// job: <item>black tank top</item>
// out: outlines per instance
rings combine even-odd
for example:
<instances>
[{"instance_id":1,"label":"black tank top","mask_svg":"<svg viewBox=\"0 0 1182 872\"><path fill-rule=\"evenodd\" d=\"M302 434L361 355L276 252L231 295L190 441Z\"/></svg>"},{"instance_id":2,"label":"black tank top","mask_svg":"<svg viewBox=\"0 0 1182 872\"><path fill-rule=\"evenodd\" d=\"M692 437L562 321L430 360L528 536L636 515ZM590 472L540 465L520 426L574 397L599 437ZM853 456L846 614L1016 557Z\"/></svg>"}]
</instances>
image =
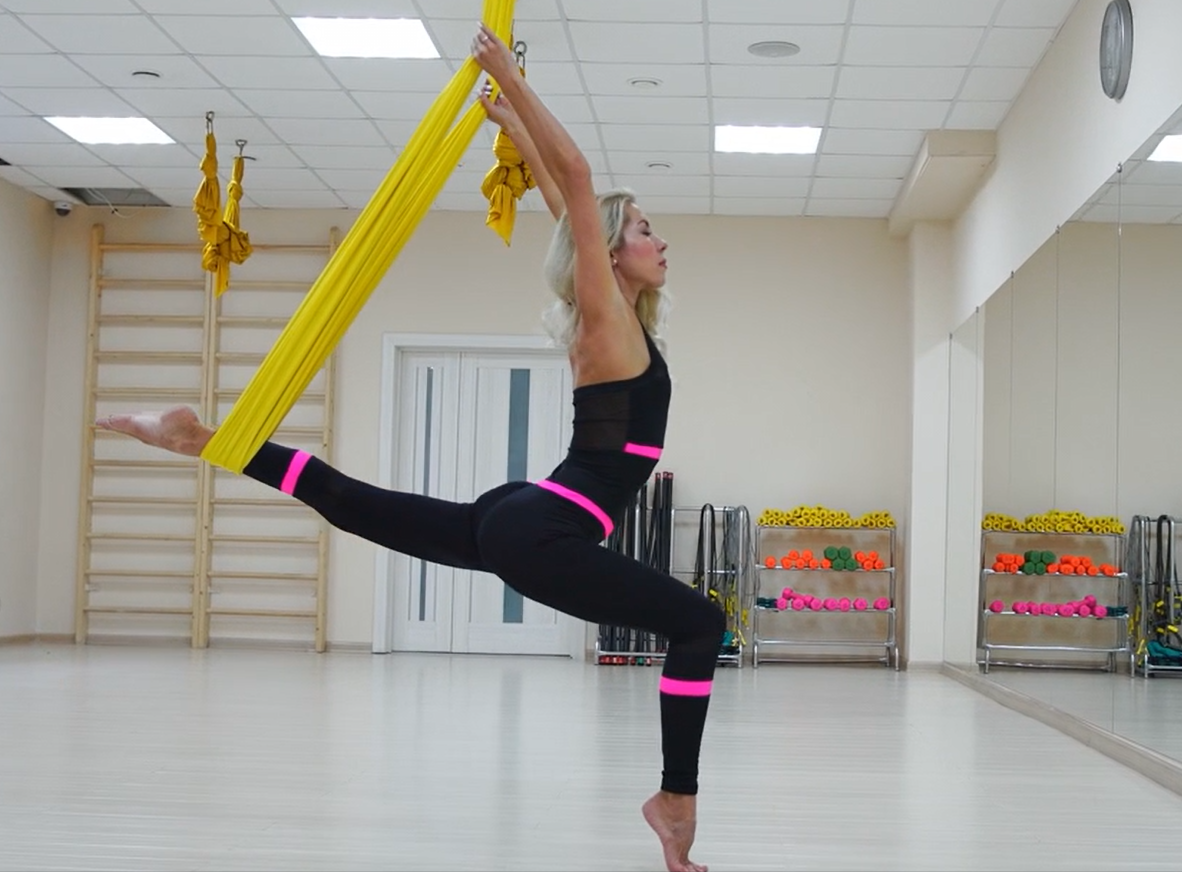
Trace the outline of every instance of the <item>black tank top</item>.
<instances>
[{"instance_id":1,"label":"black tank top","mask_svg":"<svg viewBox=\"0 0 1182 872\"><path fill-rule=\"evenodd\" d=\"M621 517L629 501L654 471L663 448L671 390L671 383L666 363L646 330L645 339L651 361L645 372L633 378L578 387L573 392L574 415L572 440L566 458L547 478L538 484L578 504L601 522L605 538Z\"/></svg>"}]
</instances>

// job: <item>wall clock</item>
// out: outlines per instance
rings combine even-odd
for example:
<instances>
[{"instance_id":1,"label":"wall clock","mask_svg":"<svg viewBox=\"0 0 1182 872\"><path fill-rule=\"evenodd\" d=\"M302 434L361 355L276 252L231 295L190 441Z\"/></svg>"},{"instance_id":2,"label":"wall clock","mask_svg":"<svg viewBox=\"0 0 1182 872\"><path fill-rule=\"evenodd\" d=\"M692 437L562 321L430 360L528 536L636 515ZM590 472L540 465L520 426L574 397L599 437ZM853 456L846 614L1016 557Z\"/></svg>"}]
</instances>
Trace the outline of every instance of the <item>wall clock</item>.
<instances>
[{"instance_id":1,"label":"wall clock","mask_svg":"<svg viewBox=\"0 0 1182 872\"><path fill-rule=\"evenodd\" d=\"M1105 11L1102 24L1099 52L1099 71L1103 91L1109 97L1118 101L1124 96L1128 83L1131 68L1133 49L1133 16L1130 0L1110 0Z\"/></svg>"}]
</instances>

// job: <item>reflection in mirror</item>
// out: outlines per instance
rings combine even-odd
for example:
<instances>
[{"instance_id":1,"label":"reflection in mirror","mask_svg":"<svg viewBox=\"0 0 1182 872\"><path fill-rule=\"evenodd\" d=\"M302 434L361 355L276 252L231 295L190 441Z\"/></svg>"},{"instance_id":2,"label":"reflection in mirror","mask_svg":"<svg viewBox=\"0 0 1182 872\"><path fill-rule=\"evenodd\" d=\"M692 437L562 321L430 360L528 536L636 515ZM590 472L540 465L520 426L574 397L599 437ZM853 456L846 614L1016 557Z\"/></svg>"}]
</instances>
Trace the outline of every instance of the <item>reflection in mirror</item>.
<instances>
[{"instance_id":1,"label":"reflection in mirror","mask_svg":"<svg viewBox=\"0 0 1182 872\"><path fill-rule=\"evenodd\" d=\"M1056 559L1101 554L1101 543L1115 541L1117 562L1128 568L1127 537L1106 536L1108 517L1129 528L1134 518L1182 517L1182 465L1175 460L1182 422L1182 163L1163 160L1174 141L1168 135L1182 133L1182 110L1124 165L988 302L982 311L983 402L982 503L987 523L1004 526L1008 519L1066 525L1049 547ZM1004 615L997 619L999 644L1044 645L1053 650L997 649L998 659L1057 667L991 666L987 678L1182 763L1182 680L1182 670L1148 678L1129 664L1137 655L1139 633L1134 631L1128 652L1104 652L1105 646L1120 647L1127 629L1140 627L1138 610L1144 566L1135 565L1127 585L1098 574L1056 578L1061 595L1052 598L1046 575L1009 574L1009 587L996 593L1006 612L1022 601L1077 602L1077 613L1052 616ZM1118 612L1104 621L1078 614L1078 603L1089 594ZM1023 551L1017 537L997 551ZM987 535L981 563L993 564ZM986 599L972 603L979 616L992 601ZM1079 514L1046 518L1050 511ZM1155 539L1148 554L1157 557Z\"/></svg>"}]
</instances>

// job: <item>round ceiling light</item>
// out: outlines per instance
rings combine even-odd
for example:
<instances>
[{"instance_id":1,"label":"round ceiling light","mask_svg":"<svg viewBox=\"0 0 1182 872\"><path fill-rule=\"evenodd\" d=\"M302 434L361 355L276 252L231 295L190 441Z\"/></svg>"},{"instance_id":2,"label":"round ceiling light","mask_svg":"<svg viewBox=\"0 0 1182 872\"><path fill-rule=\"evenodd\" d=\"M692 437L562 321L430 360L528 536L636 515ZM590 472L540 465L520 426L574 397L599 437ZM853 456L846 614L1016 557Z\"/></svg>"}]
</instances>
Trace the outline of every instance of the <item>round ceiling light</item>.
<instances>
[{"instance_id":1,"label":"round ceiling light","mask_svg":"<svg viewBox=\"0 0 1182 872\"><path fill-rule=\"evenodd\" d=\"M649 90L657 88L662 84L662 80L652 77L635 77L629 79L628 82L632 87L643 90Z\"/></svg>"},{"instance_id":2,"label":"round ceiling light","mask_svg":"<svg viewBox=\"0 0 1182 872\"><path fill-rule=\"evenodd\" d=\"M790 42L778 40L769 40L756 42L748 46L748 52L754 56L766 58L784 58L794 56L800 52L800 46Z\"/></svg>"}]
</instances>

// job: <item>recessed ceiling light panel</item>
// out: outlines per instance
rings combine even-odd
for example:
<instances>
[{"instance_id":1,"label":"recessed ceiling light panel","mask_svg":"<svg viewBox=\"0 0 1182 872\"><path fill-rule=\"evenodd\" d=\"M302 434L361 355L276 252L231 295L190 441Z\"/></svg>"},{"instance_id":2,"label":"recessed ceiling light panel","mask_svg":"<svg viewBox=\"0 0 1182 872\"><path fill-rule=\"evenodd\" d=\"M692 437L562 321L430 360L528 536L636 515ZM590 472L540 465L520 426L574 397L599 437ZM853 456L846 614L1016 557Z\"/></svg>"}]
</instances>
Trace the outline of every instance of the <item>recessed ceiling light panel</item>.
<instances>
[{"instance_id":1,"label":"recessed ceiling light panel","mask_svg":"<svg viewBox=\"0 0 1182 872\"><path fill-rule=\"evenodd\" d=\"M138 117L46 117L45 120L77 141L86 144L171 144L175 141L166 133L146 118Z\"/></svg>"},{"instance_id":2,"label":"recessed ceiling light panel","mask_svg":"<svg viewBox=\"0 0 1182 872\"><path fill-rule=\"evenodd\" d=\"M1150 161L1182 162L1182 134L1166 135L1148 158Z\"/></svg>"},{"instance_id":3,"label":"recessed ceiling light panel","mask_svg":"<svg viewBox=\"0 0 1182 872\"><path fill-rule=\"evenodd\" d=\"M416 19L344 18L303 17L291 19L321 56L332 57L422 59L440 58L440 54L420 20Z\"/></svg>"},{"instance_id":4,"label":"recessed ceiling light panel","mask_svg":"<svg viewBox=\"0 0 1182 872\"><path fill-rule=\"evenodd\" d=\"M715 152L728 152L776 154L812 154L817 151L822 128L810 127L762 126L745 126L721 125L715 127Z\"/></svg>"}]
</instances>

